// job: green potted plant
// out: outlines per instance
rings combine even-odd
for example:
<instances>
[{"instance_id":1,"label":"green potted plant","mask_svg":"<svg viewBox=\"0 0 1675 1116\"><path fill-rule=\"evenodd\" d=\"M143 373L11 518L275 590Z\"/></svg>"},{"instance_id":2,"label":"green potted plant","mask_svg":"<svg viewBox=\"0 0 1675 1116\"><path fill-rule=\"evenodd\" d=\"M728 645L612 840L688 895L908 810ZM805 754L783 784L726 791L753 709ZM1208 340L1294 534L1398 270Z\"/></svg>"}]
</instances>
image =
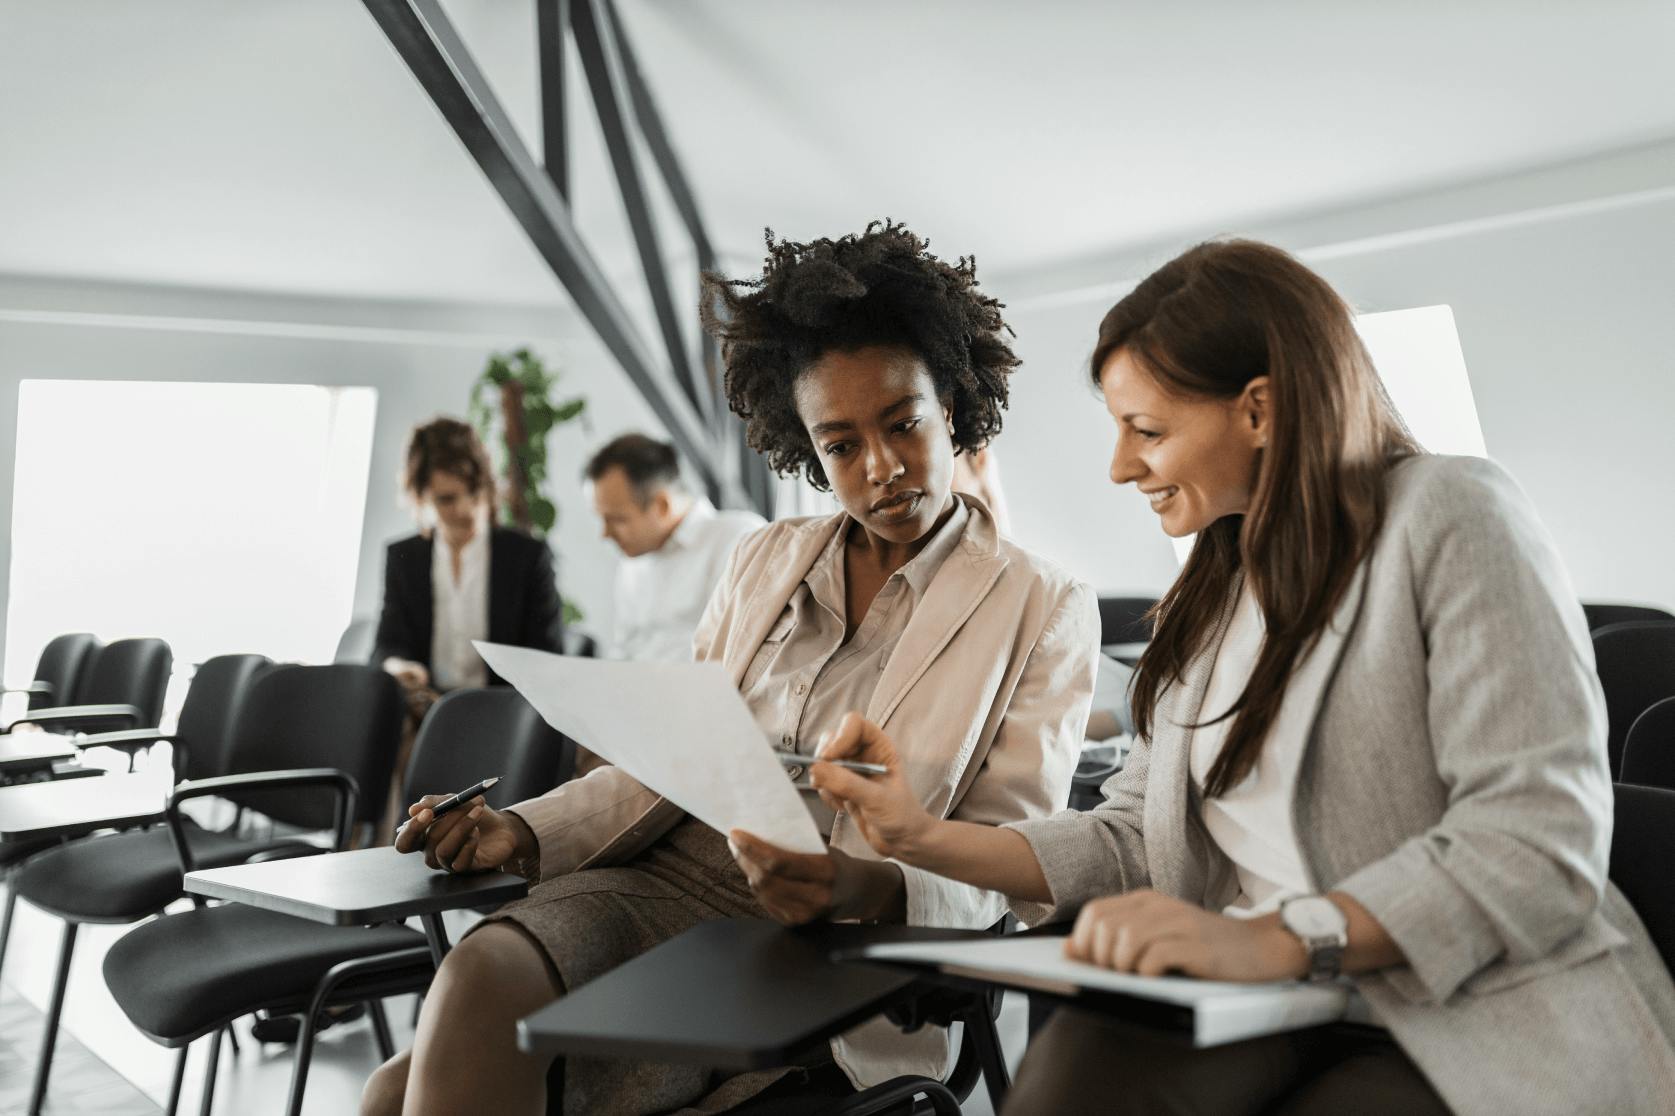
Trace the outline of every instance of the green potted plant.
<instances>
[{"instance_id":1,"label":"green potted plant","mask_svg":"<svg viewBox=\"0 0 1675 1116\"><path fill-rule=\"evenodd\" d=\"M499 493L501 520L545 540L557 522L558 508L548 492L548 436L555 428L584 417L586 398L555 399L554 390L561 373L549 368L526 347L507 353L490 353L486 366L470 390L469 417L487 446L498 446L502 480ZM580 621L581 613L566 599L565 622Z\"/></svg>"}]
</instances>

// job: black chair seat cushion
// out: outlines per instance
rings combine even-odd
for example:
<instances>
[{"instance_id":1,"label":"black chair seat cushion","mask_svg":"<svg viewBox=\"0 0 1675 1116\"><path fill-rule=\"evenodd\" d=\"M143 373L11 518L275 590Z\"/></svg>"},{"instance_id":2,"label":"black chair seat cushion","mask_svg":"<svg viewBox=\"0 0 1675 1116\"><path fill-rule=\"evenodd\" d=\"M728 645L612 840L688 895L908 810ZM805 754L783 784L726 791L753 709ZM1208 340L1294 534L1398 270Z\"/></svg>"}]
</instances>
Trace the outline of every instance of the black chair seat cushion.
<instances>
[{"instance_id":1,"label":"black chair seat cushion","mask_svg":"<svg viewBox=\"0 0 1675 1116\"><path fill-rule=\"evenodd\" d=\"M56 839L47 838L24 841L0 843L0 868L8 868L40 852L54 847L59 843Z\"/></svg>"},{"instance_id":2,"label":"black chair seat cushion","mask_svg":"<svg viewBox=\"0 0 1675 1116\"><path fill-rule=\"evenodd\" d=\"M153 1038L174 1044L205 1032L225 1020L263 1007L308 998L323 974L340 961L426 944L424 935L405 926L335 927L240 904L229 904L173 914L141 924L119 939L105 956L103 971L111 995L136 1027Z\"/></svg>"},{"instance_id":3,"label":"black chair seat cushion","mask_svg":"<svg viewBox=\"0 0 1675 1116\"><path fill-rule=\"evenodd\" d=\"M74 921L131 921L158 912L183 894L179 858L165 826L82 839L36 856L17 874L18 895L32 904L62 918ZM303 841L260 841L204 829L188 821L187 839L201 868L217 867L240 863L259 852L276 847L304 846Z\"/></svg>"}]
</instances>

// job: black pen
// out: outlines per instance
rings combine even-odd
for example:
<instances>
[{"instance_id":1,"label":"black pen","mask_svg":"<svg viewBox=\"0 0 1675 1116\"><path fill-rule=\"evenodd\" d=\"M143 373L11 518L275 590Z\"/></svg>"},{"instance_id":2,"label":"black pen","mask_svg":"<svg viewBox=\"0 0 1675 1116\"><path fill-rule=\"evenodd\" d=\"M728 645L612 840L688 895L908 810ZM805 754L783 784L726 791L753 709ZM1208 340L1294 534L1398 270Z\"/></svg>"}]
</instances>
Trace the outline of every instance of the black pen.
<instances>
[{"instance_id":1,"label":"black pen","mask_svg":"<svg viewBox=\"0 0 1675 1116\"><path fill-rule=\"evenodd\" d=\"M433 821L469 802L500 782L500 777L489 777L445 799L430 809L433 815ZM404 822L399 829L404 830L408 822Z\"/></svg>"},{"instance_id":2,"label":"black pen","mask_svg":"<svg viewBox=\"0 0 1675 1116\"><path fill-rule=\"evenodd\" d=\"M490 777L442 801L432 808L433 820L438 818L466 804L471 800L481 795L500 781L500 777Z\"/></svg>"}]
</instances>

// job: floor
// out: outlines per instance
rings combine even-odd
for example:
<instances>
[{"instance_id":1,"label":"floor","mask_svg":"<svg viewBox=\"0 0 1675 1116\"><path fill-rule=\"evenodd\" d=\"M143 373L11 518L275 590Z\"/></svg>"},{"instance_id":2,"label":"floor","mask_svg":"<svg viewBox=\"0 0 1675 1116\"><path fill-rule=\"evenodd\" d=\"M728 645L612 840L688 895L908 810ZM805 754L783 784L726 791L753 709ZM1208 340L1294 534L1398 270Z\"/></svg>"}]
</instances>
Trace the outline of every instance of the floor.
<instances>
[{"instance_id":1,"label":"floor","mask_svg":"<svg viewBox=\"0 0 1675 1116\"><path fill-rule=\"evenodd\" d=\"M82 1116L139 1116L161 1112L166 1103L175 1055L135 1032L107 992L100 972L104 954L128 927L86 925L79 933L46 1112ZM20 902L0 979L0 1116L17 1116L25 1111L58 949L61 923ZM379 1061L369 1025L362 1020L326 1031L317 1045L304 1106L307 1116L339 1116L356 1111L362 1083ZM248 1022L239 1024L242 1050L235 1055L223 1044L213 1111L220 1114L279 1113L289 1088L291 1047L253 1044L245 1030ZM1015 1067L1025 1039L1025 1013L1022 999L1009 996L1000 1018L1001 1035L1011 1064ZM190 1054L180 1112L198 1112L208 1040L199 1041ZM411 1045L412 996L388 1000L388 1014L398 1049ZM965 1105L966 1116L994 1116L981 1085ZM456 938L471 916L450 920L450 936Z\"/></svg>"}]
</instances>

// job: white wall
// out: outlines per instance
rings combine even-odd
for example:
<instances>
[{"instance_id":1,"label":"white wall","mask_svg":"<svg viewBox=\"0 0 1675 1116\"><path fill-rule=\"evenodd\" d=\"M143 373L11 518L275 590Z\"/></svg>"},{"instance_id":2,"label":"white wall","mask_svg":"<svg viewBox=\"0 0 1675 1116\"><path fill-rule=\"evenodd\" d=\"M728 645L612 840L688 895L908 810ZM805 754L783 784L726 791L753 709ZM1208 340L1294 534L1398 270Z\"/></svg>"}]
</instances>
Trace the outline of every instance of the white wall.
<instances>
[{"instance_id":1,"label":"white wall","mask_svg":"<svg viewBox=\"0 0 1675 1116\"><path fill-rule=\"evenodd\" d=\"M1447 303L1455 315L1489 454L1510 469L1534 501L1584 598L1675 605L1675 518L1669 514L1675 471L1675 144L1498 180L1431 196L1250 229L1214 230L1262 236L1301 254L1363 311ZM1102 590L1162 589L1176 570L1154 518L1130 489L1115 494L1105 475L1113 430L1096 397L1084 388L1085 366L1102 313L1131 283L1191 241L1184 240L1061 273L998 278L985 284L1013 306L1009 313L1025 361L999 447L1019 541L1054 556Z\"/></svg>"},{"instance_id":2,"label":"white wall","mask_svg":"<svg viewBox=\"0 0 1675 1116\"><path fill-rule=\"evenodd\" d=\"M552 542L560 555L560 588L587 612L589 628L607 623L613 550L601 540L577 478L586 456L601 440L625 429L659 430L640 398L586 330L561 308L469 306L304 299L0 277L0 437L0 521L9 527L0 540L0 616L9 582L13 455L19 380L38 378L287 383L370 386L378 392L376 428L355 596L355 613L375 616L381 599L383 545L413 529L413 520L397 496L402 445L411 426L438 413L464 414L468 390L490 350L525 344L568 370L560 389L589 397L591 434L573 423L553 438L550 466L561 517ZM180 525L183 531L214 530L214 508L204 508L202 521ZM98 453L65 431L64 453ZM275 522L273 531L308 531L310 524ZM98 524L87 524L87 544L98 545ZM252 607L260 607L261 586L251 586Z\"/></svg>"}]
</instances>

